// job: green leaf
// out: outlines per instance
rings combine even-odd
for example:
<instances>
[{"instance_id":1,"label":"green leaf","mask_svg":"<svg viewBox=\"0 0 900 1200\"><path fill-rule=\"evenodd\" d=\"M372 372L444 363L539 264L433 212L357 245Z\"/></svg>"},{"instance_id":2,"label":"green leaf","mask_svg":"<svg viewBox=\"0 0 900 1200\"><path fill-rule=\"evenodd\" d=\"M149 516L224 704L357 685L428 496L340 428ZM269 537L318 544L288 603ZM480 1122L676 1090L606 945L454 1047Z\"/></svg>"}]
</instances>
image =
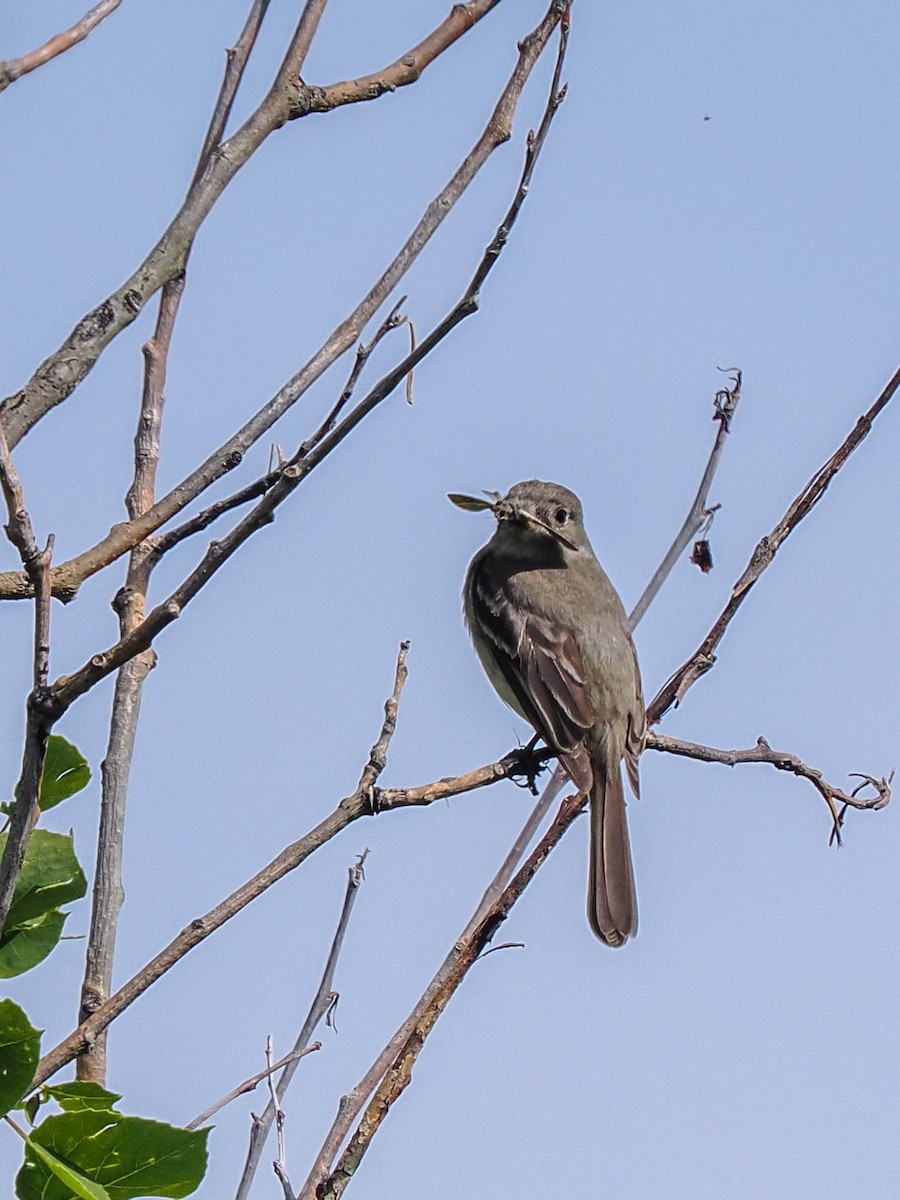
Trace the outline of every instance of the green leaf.
<instances>
[{"instance_id":1,"label":"green leaf","mask_svg":"<svg viewBox=\"0 0 900 1200\"><path fill-rule=\"evenodd\" d=\"M25 922L84 895L87 889L86 880L74 852L73 836L37 829L31 835L26 852L22 871L17 882L10 910L0 943L16 928ZM0 836L0 855L4 849L7 834Z\"/></svg>"},{"instance_id":2,"label":"green leaf","mask_svg":"<svg viewBox=\"0 0 900 1200\"><path fill-rule=\"evenodd\" d=\"M91 777L90 768L85 758L75 746L59 735L51 734L48 741L39 799L41 809L46 811L86 787Z\"/></svg>"},{"instance_id":3,"label":"green leaf","mask_svg":"<svg viewBox=\"0 0 900 1200\"><path fill-rule=\"evenodd\" d=\"M32 1027L24 1011L10 999L2 999L0 1003L0 1115L4 1114L17 1104L31 1084L40 1055L40 1032Z\"/></svg>"},{"instance_id":4,"label":"green leaf","mask_svg":"<svg viewBox=\"0 0 900 1200\"><path fill-rule=\"evenodd\" d=\"M86 880L74 853L72 836L36 829L31 836L6 923L0 936L0 977L7 978L20 974L43 960L59 942L66 916L58 906L83 896L87 888ZM0 855L5 847L7 835L0 836Z\"/></svg>"},{"instance_id":5,"label":"green leaf","mask_svg":"<svg viewBox=\"0 0 900 1200\"><path fill-rule=\"evenodd\" d=\"M45 1096L53 1099L66 1111L72 1112L87 1111L110 1112L114 1111L116 1102L121 1099L121 1095L110 1092L95 1082L82 1081L63 1085L47 1086L43 1089Z\"/></svg>"},{"instance_id":6,"label":"green leaf","mask_svg":"<svg viewBox=\"0 0 900 1200\"><path fill-rule=\"evenodd\" d=\"M206 1143L209 1130L190 1131L141 1118L120 1116L117 1112L85 1110L48 1117L32 1132L25 1162L16 1180L16 1196L21 1200L71 1200L71 1189L66 1191L36 1150L40 1146L105 1190L110 1200L129 1200L144 1196L163 1197L179 1200L195 1191L205 1174L207 1159Z\"/></svg>"},{"instance_id":7,"label":"green leaf","mask_svg":"<svg viewBox=\"0 0 900 1200\"><path fill-rule=\"evenodd\" d=\"M45 959L59 942L67 915L55 909L17 927L0 937L0 978L11 978L26 972Z\"/></svg>"},{"instance_id":8,"label":"green leaf","mask_svg":"<svg viewBox=\"0 0 900 1200\"><path fill-rule=\"evenodd\" d=\"M29 1137L25 1142L29 1148L49 1169L53 1176L67 1186L66 1197L76 1197L80 1200L111 1200L108 1191L100 1185L92 1182L58 1158L51 1152Z\"/></svg>"}]
</instances>

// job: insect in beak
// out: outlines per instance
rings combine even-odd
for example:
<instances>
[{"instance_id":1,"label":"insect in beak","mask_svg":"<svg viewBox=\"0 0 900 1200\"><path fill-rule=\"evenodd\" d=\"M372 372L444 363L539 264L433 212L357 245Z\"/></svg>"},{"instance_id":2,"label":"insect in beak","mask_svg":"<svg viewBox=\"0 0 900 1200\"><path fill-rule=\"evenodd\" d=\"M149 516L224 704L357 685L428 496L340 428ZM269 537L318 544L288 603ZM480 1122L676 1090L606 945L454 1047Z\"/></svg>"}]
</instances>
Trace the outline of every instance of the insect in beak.
<instances>
[{"instance_id":1,"label":"insect in beak","mask_svg":"<svg viewBox=\"0 0 900 1200\"><path fill-rule=\"evenodd\" d=\"M498 520L517 519L524 523L540 529L571 550L577 550L577 546L560 532L529 511L517 508L505 503L501 495L494 491L485 491L486 500L459 493L448 493L448 499L463 510L473 512L490 510Z\"/></svg>"}]
</instances>

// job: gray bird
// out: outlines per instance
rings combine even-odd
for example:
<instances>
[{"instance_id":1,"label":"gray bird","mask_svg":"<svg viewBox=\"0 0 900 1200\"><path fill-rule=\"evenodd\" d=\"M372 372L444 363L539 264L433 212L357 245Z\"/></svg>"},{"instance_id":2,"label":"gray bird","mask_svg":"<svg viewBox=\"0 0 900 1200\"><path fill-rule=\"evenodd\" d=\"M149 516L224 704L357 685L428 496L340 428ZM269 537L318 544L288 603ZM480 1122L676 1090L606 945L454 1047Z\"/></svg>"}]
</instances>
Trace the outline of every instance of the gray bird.
<instances>
[{"instance_id":1,"label":"gray bird","mask_svg":"<svg viewBox=\"0 0 900 1200\"><path fill-rule=\"evenodd\" d=\"M576 788L590 798L591 849L587 909L591 928L606 945L618 947L637 932L637 909L621 772L623 757L632 791L639 795L638 761L647 732L637 657L622 602L597 559L585 531L581 503L573 493L559 484L528 480L514 485L505 497L487 491L488 500L451 493L450 500L467 511L491 510L498 522L494 534L470 563L463 591L466 622L483 667L501 698L531 725L556 754Z\"/></svg>"}]
</instances>

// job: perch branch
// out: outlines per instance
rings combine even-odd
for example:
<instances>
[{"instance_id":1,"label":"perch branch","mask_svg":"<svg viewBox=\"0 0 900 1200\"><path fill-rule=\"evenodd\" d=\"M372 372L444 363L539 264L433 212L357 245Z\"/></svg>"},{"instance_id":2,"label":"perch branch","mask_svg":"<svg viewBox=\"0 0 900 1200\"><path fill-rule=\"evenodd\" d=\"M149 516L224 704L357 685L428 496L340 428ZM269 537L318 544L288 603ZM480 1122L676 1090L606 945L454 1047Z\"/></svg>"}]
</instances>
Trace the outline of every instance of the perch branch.
<instances>
[{"instance_id":1,"label":"perch branch","mask_svg":"<svg viewBox=\"0 0 900 1200\"><path fill-rule=\"evenodd\" d=\"M0 93L16 80L52 60L83 40L108 16L120 6L122 0L100 0L77 22L67 30L54 36L43 45L23 56L0 63Z\"/></svg>"},{"instance_id":2,"label":"perch branch","mask_svg":"<svg viewBox=\"0 0 900 1200\"><path fill-rule=\"evenodd\" d=\"M670 707L678 705L689 688L712 668L716 661L716 650L733 618L753 587L773 560L780 546L823 497L832 480L870 431L875 419L891 400L900 385L899 367L874 403L859 419L840 447L811 478L770 533L758 543L745 570L734 586L727 603L698 649L666 682L648 706L647 715L649 724L657 724Z\"/></svg>"}]
</instances>

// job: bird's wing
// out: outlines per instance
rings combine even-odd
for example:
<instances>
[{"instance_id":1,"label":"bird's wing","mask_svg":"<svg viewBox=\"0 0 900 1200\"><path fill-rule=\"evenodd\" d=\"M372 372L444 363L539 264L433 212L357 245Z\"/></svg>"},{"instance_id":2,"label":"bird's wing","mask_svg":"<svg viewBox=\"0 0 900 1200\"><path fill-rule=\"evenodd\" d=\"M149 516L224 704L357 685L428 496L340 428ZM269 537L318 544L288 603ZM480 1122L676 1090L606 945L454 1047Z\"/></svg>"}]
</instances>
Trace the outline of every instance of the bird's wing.
<instances>
[{"instance_id":1,"label":"bird's wing","mask_svg":"<svg viewBox=\"0 0 900 1200\"><path fill-rule=\"evenodd\" d=\"M589 754L584 743L587 732L593 727L594 719L587 692L583 662L572 632L555 626L539 613L522 614L511 604L503 586L492 581L489 572L482 570L474 574L471 601L475 624L485 636L486 647L522 711L538 733L558 752L568 773L579 790L589 791L593 777Z\"/></svg>"},{"instance_id":2,"label":"bird's wing","mask_svg":"<svg viewBox=\"0 0 900 1200\"><path fill-rule=\"evenodd\" d=\"M639 798L640 792L638 762L643 751L647 732L646 712L643 700L640 674L634 642L629 635L628 640L634 662L635 704L628 718L624 758L627 773L630 785L635 797Z\"/></svg>"}]
</instances>

